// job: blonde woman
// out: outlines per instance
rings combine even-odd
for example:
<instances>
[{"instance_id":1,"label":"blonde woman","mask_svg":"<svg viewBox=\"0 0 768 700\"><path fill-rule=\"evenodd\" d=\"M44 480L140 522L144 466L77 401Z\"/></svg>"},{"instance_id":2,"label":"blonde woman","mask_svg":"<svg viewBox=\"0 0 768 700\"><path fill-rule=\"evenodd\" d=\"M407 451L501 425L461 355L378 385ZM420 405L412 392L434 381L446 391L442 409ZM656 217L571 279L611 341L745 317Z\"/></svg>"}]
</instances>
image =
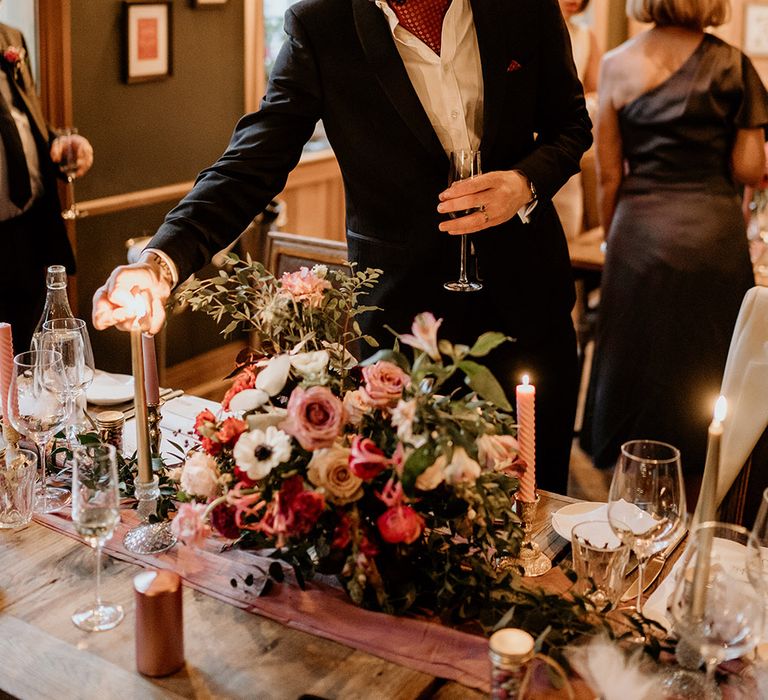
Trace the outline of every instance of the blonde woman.
<instances>
[{"instance_id":1,"label":"blonde woman","mask_svg":"<svg viewBox=\"0 0 768 700\"><path fill-rule=\"evenodd\" d=\"M768 122L768 95L749 58L704 29L724 23L729 11L727 0L627 0L629 16L654 26L605 55L601 63L596 141L602 221L608 236L594 372L593 456L598 467L614 465L621 443L630 438L660 439L681 448L685 472L692 476L703 471L708 422L719 387L731 335L742 297L753 282L738 186L758 181L764 168L763 129Z\"/></svg>"},{"instance_id":2,"label":"blonde woman","mask_svg":"<svg viewBox=\"0 0 768 700\"><path fill-rule=\"evenodd\" d=\"M575 19L588 8L590 0L559 0L560 9L567 27L572 47L572 54L579 78L583 86L590 115L593 116L593 106L596 102L596 95L601 54L594 33L585 25ZM584 205L581 173L577 173L569 179L553 198L553 201L567 238L572 241L583 231Z\"/></svg>"}]
</instances>

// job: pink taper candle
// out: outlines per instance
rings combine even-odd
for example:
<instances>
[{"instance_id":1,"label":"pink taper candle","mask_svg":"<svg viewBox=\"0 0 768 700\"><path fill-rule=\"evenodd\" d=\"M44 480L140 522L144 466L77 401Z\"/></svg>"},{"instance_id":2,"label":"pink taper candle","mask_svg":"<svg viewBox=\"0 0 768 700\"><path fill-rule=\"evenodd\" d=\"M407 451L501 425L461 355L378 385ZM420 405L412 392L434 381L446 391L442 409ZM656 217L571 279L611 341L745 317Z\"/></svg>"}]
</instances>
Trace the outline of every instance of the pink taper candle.
<instances>
[{"instance_id":1,"label":"pink taper candle","mask_svg":"<svg viewBox=\"0 0 768 700\"><path fill-rule=\"evenodd\" d=\"M146 392L147 403L154 405L159 404L159 387L155 343L154 336L144 333L142 337L143 362L144 366L144 377Z\"/></svg>"},{"instance_id":2,"label":"pink taper candle","mask_svg":"<svg viewBox=\"0 0 768 700\"><path fill-rule=\"evenodd\" d=\"M6 403L9 391L13 368L13 359L14 357L12 335L12 329L10 324L3 322L0 325L0 403L2 403L0 412L6 417L7 409Z\"/></svg>"},{"instance_id":3,"label":"pink taper candle","mask_svg":"<svg viewBox=\"0 0 768 700\"><path fill-rule=\"evenodd\" d=\"M517 437L521 456L527 467L521 478L518 494L518 500L525 502L532 502L536 501L535 482L535 386L530 384L528 375L523 375L522 383L516 386L516 404L518 428L518 433Z\"/></svg>"}]
</instances>

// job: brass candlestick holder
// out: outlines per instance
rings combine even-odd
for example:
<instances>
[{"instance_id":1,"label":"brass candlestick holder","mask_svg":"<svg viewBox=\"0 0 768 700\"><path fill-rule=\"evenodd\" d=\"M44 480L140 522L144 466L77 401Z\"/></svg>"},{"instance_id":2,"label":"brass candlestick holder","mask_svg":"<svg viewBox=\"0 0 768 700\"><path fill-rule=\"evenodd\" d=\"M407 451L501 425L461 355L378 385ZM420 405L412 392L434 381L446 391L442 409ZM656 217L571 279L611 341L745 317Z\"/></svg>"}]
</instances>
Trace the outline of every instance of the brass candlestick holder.
<instances>
[{"instance_id":1,"label":"brass candlestick holder","mask_svg":"<svg viewBox=\"0 0 768 700\"><path fill-rule=\"evenodd\" d=\"M163 404L162 400L156 404L149 403L147 406L147 417L150 448L150 452L153 463L160 459L161 451L161 445L162 435L160 425L162 418L161 408Z\"/></svg>"},{"instance_id":2,"label":"brass candlestick holder","mask_svg":"<svg viewBox=\"0 0 768 700\"><path fill-rule=\"evenodd\" d=\"M535 577L543 575L552 568L552 562L546 554L542 552L538 544L532 540L532 530L536 512L540 500L537 494L536 500L531 502L517 501L517 511L522 523L524 535L517 557L500 557L499 566L504 569L521 568L525 577Z\"/></svg>"}]
</instances>

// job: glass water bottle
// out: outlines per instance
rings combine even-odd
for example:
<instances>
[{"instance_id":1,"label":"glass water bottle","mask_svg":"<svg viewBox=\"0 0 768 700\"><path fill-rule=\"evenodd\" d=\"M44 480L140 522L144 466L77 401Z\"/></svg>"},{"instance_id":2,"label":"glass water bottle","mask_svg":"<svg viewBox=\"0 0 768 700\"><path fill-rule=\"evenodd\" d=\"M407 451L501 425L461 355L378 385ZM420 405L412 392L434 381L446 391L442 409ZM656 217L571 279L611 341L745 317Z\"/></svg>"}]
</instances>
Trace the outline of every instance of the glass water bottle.
<instances>
[{"instance_id":1,"label":"glass water bottle","mask_svg":"<svg viewBox=\"0 0 768 700\"><path fill-rule=\"evenodd\" d=\"M47 321L62 318L74 318L67 296L67 274L64 265L52 265L47 268L46 282L47 286L47 294L42 315L38 322L33 334L32 343L32 350L38 349L38 342L43 330L43 324Z\"/></svg>"}]
</instances>

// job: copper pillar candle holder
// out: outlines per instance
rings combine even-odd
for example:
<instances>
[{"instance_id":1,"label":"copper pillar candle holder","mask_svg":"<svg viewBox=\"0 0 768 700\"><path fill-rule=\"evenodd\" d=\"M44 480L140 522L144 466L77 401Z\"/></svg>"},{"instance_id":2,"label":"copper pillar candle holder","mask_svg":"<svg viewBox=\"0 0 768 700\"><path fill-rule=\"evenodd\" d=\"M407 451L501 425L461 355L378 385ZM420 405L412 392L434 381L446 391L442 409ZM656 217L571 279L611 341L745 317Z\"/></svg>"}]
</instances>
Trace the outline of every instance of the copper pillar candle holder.
<instances>
[{"instance_id":1,"label":"copper pillar candle holder","mask_svg":"<svg viewBox=\"0 0 768 700\"><path fill-rule=\"evenodd\" d=\"M514 557L500 557L499 566L504 569L517 568L522 569L523 575L527 577L538 577L548 572L552 567L552 563L548 556L542 551L537 543L533 541L532 536L533 525L540 498L537 494L535 501L528 502L524 501L517 501L517 511L522 523L524 535L518 555Z\"/></svg>"},{"instance_id":2,"label":"copper pillar candle holder","mask_svg":"<svg viewBox=\"0 0 768 700\"><path fill-rule=\"evenodd\" d=\"M146 676L159 677L170 675L181 669L184 665L182 586L180 578L174 571L151 569L134 576L136 635L136 658L137 670Z\"/></svg>"}]
</instances>

